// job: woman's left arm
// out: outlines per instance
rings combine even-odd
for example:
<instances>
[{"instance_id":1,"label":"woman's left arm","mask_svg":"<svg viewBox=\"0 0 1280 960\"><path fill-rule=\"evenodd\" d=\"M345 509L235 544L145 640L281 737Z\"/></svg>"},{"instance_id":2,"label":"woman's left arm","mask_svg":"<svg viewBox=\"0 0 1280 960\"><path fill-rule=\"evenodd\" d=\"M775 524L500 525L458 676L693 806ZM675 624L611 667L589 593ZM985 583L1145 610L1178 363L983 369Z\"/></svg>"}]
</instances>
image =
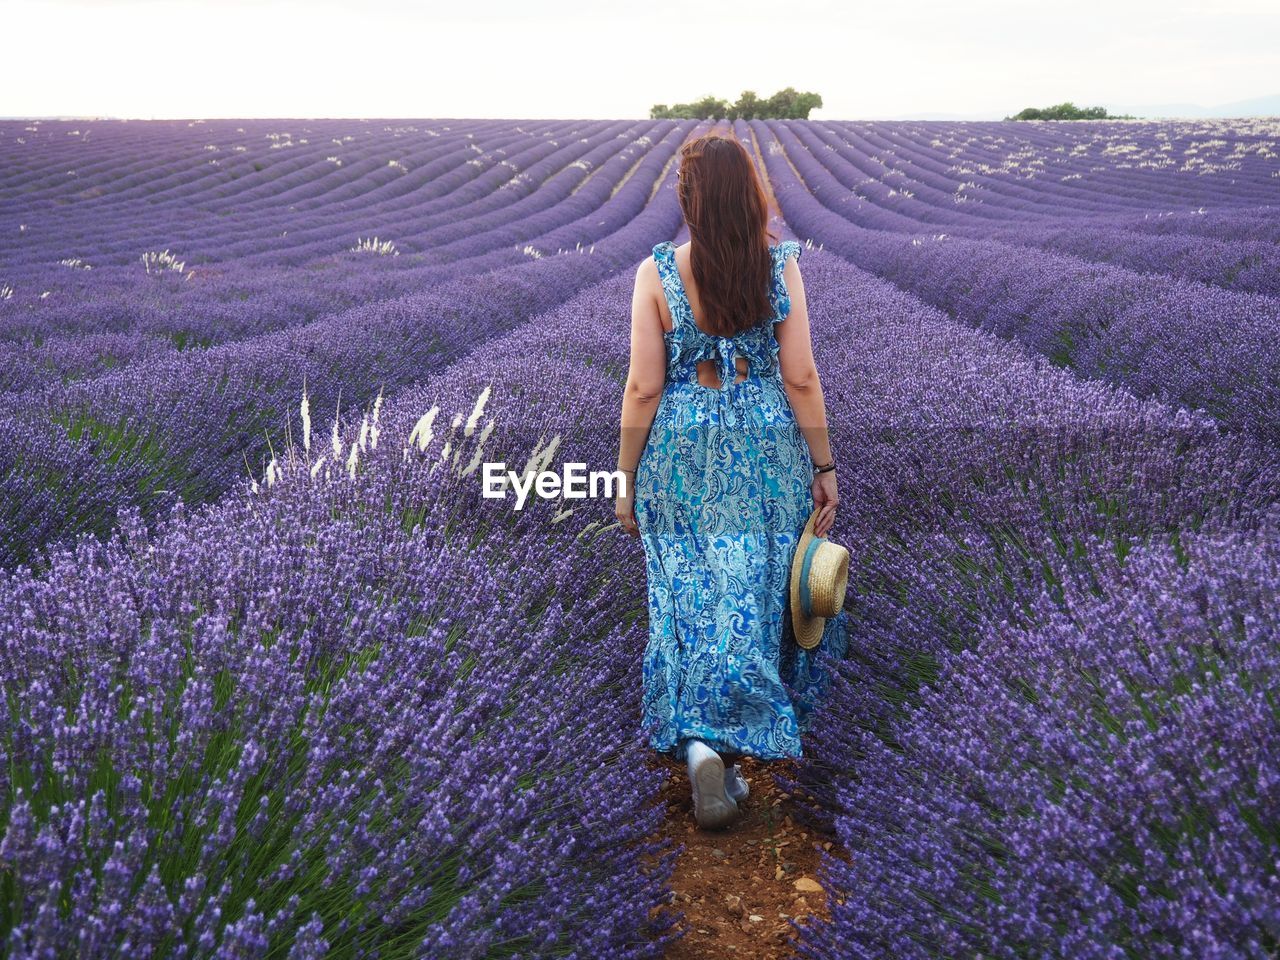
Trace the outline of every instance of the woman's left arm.
<instances>
[{"instance_id":1,"label":"woman's left arm","mask_svg":"<svg viewBox=\"0 0 1280 960\"><path fill-rule=\"evenodd\" d=\"M666 379L666 351L660 312L652 290L657 282L656 265L652 258L647 258L637 269L631 313L630 363L621 407L618 469L626 471L625 491L616 498L615 513L623 529L634 536L639 535L634 513L634 472L646 445Z\"/></svg>"}]
</instances>

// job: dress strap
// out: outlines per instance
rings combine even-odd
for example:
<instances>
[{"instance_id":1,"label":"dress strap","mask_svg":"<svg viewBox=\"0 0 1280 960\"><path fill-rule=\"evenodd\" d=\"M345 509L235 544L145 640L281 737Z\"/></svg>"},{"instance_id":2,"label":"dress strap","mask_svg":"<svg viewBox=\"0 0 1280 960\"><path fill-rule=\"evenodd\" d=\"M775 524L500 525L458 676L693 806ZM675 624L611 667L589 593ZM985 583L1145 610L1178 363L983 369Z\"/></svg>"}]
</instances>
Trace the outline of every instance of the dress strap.
<instances>
[{"instance_id":1,"label":"dress strap","mask_svg":"<svg viewBox=\"0 0 1280 960\"><path fill-rule=\"evenodd\" d=\"M672 319L673 330L682 326L685 309L691 311L683 291L683 287L675 260L674 243L668 240L655 244L652 250L658 269L664 293Z\"/></svg>"},{"instance_id":2,"label":"dress strap","mask_svg":"<svg viewBox=\"0 0 1280 960\"><path fill-rule=\"evenodd\" d=\"M788 256L795 256L798 261L804 248L796 240L785 240L776 245L773 249L774 257L774 297L776 305L775 322L783 321L790 314L791 302L784 278L785 261Z\"/></svg>"}]
</instances>

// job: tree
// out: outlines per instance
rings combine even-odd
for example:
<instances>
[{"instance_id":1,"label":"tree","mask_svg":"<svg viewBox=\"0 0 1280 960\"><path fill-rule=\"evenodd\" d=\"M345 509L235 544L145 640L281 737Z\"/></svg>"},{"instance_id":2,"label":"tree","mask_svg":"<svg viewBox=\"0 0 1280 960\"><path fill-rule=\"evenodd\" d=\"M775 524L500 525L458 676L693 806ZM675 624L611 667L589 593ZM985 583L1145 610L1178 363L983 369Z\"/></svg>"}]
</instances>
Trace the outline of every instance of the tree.
<instances>
[{"instance_id":1,"label":"tree","mask_svg":"<svg viewBox=\"0 0 1280 960\"><path fill-rule=\"evenodd\" d=\"M748 120L755 119L765 107L754 91L744 90L730 110L727 118L731 120Z\"/></svg>"},{"instance_id":2,"label":"tree","mask_svg":"<svg viewBox=\"0 0 1280 960\"><path fill-rule=\"evenodd\" d=\"M729 110L729 104L726 100L717 98L709 94L691 105L694 115L700 118L716 120L725 118Z\"/></svg>"},{"instance_id":3,"label":"tree","mask_svg":"<svg viewBox=\"0 0 1280 960\"><path fill-rule=\"evenodd\" d=\"M821 96L815 93L799 93L792 87L788 86L772 95L767 103L769 117L776 119L807 119L811 110L822 106Z\"/></svg>"}]
</instances>

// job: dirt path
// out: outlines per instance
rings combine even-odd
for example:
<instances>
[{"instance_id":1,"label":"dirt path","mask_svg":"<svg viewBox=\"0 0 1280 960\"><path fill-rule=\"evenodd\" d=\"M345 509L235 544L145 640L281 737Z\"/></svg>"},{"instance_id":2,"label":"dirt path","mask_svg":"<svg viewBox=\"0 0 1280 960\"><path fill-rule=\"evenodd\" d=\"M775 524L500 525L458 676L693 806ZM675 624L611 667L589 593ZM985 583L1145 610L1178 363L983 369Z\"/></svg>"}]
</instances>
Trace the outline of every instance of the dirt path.
<instances>
[{"instance_id":1,"label":"dirt path","mask_svg":"<svg viewBox=\"0 0 1280 960\"><path fill-rule=\"evenodd\" d=\"M669 772L661 795L668 812L660 834L683 846L671 881L675 903L661 909L685 914L676 925L684 933L666 952L667 960L722 959L727 955L771 960L796 956L789 942L797 933L790 920L803 924L814 915L826 917L826 896L817 885L819 847L839 849L835 837L816 834L791 820L792 799L775 785L773 771L795 774L795 760L766 764L747 757L739 766L750 785L750 795L742 804L739 819L724 830L699 830L693 820L691 787L685 766L653 753L650 762Z\"/></svg>"}]
</instances>

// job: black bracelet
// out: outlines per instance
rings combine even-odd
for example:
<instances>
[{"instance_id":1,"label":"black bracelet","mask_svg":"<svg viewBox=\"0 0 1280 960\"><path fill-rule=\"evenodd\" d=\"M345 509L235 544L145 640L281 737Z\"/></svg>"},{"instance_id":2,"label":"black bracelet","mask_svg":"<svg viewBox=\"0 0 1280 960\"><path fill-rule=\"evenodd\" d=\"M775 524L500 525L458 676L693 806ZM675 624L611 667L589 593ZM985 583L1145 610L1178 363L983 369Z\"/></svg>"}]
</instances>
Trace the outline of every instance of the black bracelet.
<instances>
[{"instance_id":1,"label":"black bracelet","mask_svg":"<svg viewBox=\"0 0 1280 960\"><path fill-rule=\"evenodd\" d=\"M815 465L814 474L818 474L828 472L835 470L836 466L835 462L833 461L828 464L820 467Z\"/></svg>"}]
</instances>

